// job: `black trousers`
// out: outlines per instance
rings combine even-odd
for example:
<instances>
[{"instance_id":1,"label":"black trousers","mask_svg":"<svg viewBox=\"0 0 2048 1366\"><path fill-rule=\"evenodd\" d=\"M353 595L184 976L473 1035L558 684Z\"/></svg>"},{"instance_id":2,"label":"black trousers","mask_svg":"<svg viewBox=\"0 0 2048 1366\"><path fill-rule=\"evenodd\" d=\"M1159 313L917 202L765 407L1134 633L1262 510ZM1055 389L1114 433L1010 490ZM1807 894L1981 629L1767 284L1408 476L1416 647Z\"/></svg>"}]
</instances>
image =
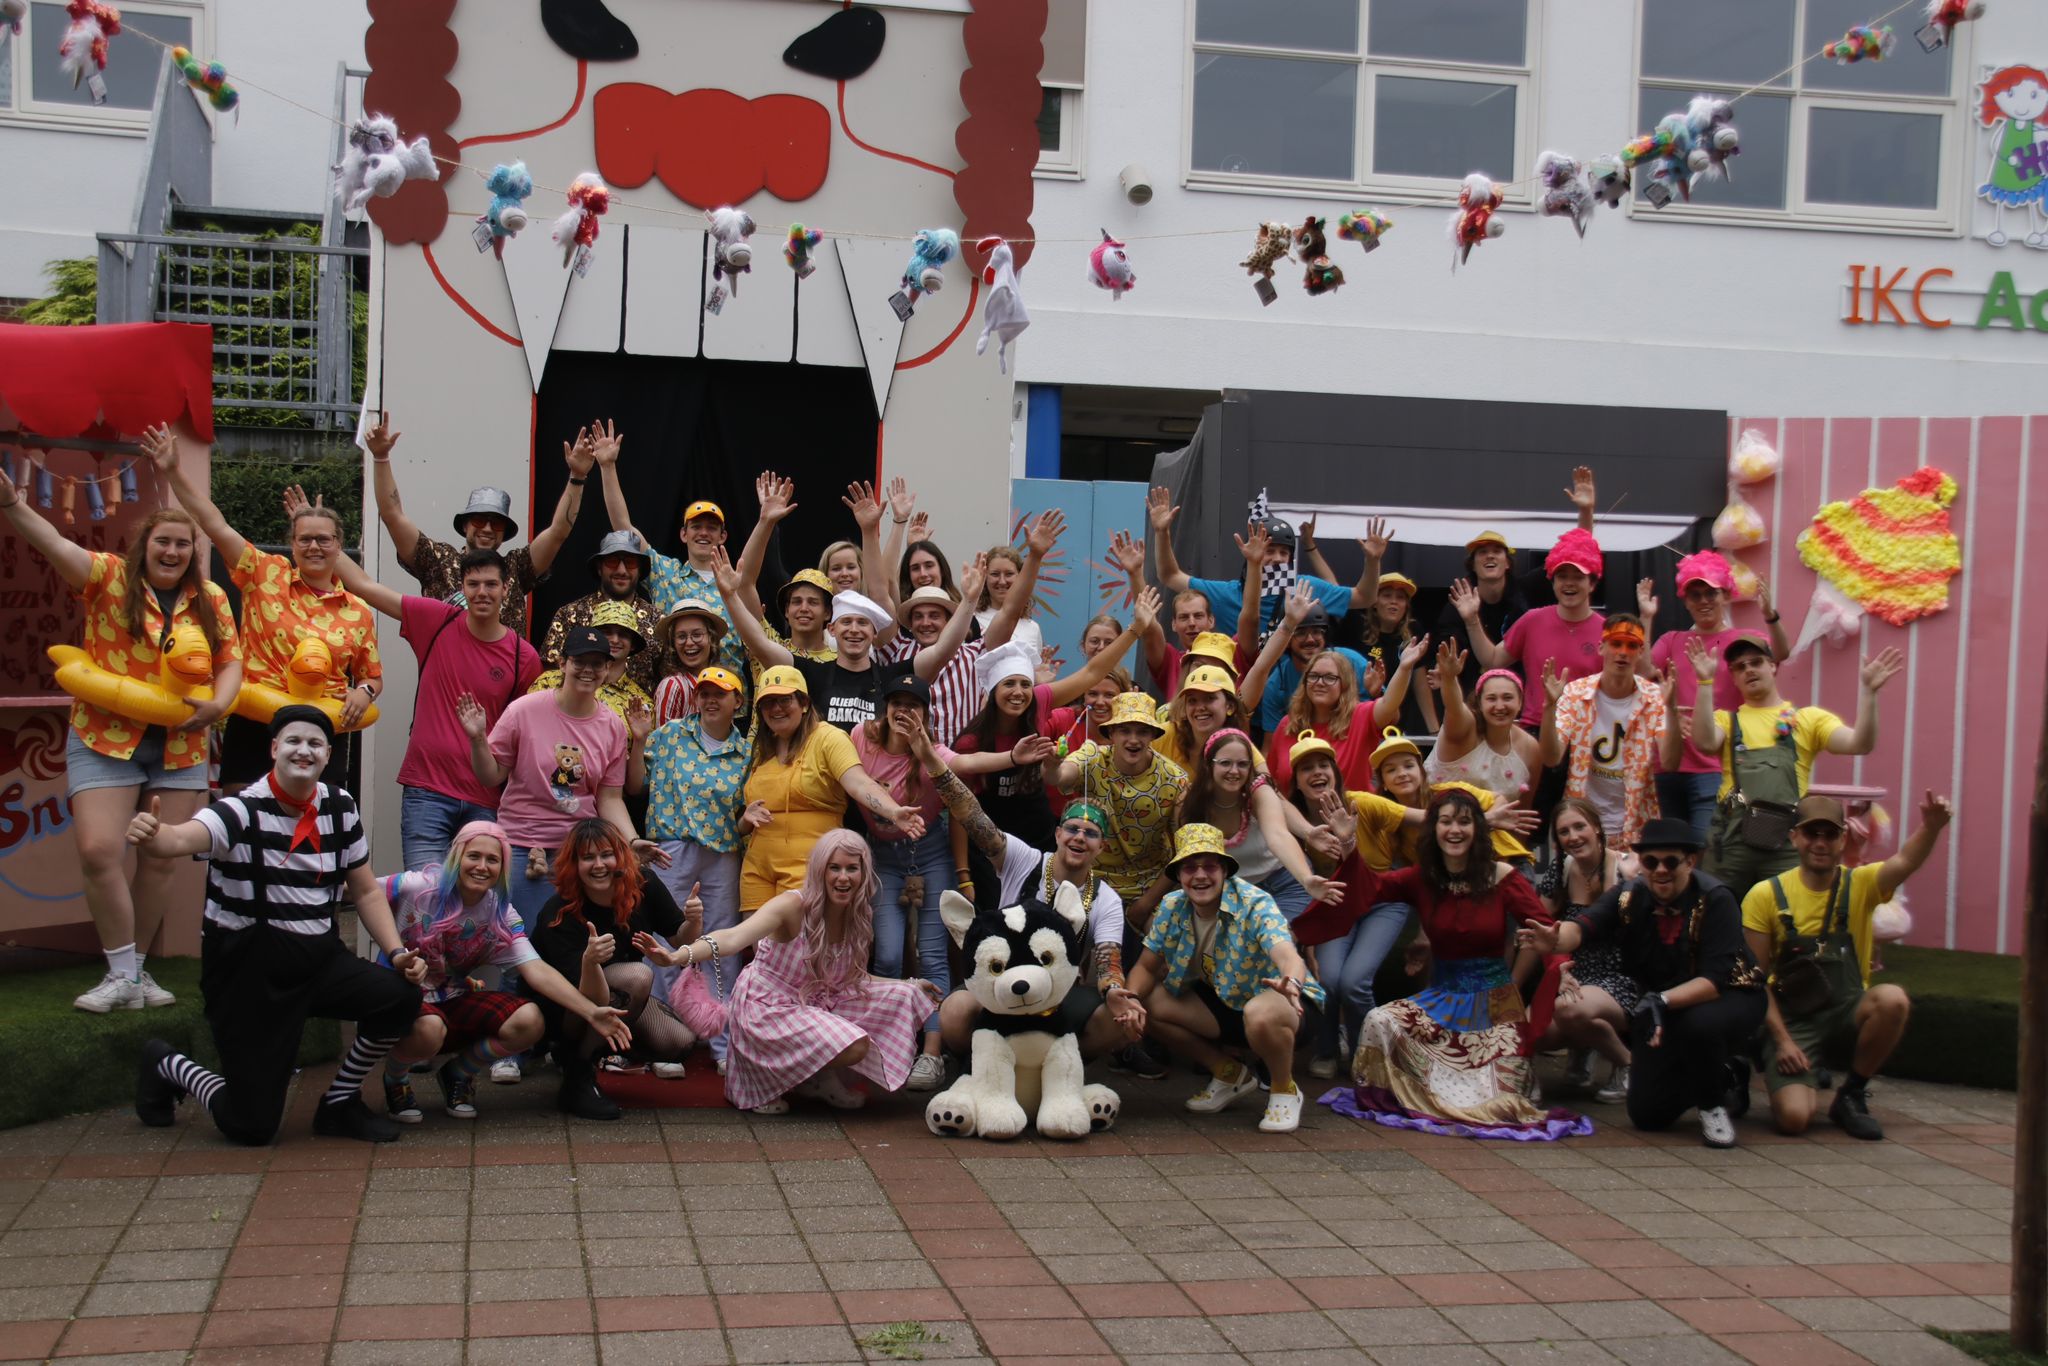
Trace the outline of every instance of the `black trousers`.
<instances>
[{"instance_id":1,"label":"black trousers","mask_svg":"<svg viewBox=\"0 0 2048 1366\"><path fill-rule=\"evenodd\" d=\"M1634 1016L1630 1040L1631 1058L1627 1111L1631 1123L1640 1130L1664 1130L1692 1108L1708 1109L1722 1104L1729 1080L1728 1059L1744 1054L1764 1019L1767 1007L1762 990L1728 990L1712 1001L1668 1013L1661 1044L1651 1048L1646 1016Z\"/></svg>"},{"instance_id":2,"label":"black trousers","mask_svg":"<svg viewBox=\"0 0 2048 1366\"><path fill-rule=\"evenodd\" d=\"M278 1131L307 1018L316 1017L352 1021L367 1038L396 1038L406 1033L419 1012L421 991L397 972L364 960L343 945L338 935L304 936L263 924L239 930L221 930L209 923L202 937L201 988L225 1083L210 1107L218 1129L234 1143L267 1145Z\"/></svg>"}]
</instances>

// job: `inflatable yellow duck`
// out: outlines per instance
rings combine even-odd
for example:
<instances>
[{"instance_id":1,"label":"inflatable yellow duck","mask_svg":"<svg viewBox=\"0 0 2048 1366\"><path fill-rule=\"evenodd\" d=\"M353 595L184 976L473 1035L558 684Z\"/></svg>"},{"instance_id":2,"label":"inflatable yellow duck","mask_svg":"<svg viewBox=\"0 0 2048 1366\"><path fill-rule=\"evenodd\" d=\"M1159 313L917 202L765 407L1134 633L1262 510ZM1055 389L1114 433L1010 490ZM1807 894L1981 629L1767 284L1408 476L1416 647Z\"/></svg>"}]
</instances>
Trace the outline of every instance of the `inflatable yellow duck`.
<instances>
[{"instance_id":1,"label":"inflatable yellow duck","mask_svg":"<svg viewBox=\"0 0 2048 1366\"><path fill-rule=\"evenodd\" d=\"M56 666L55 682L68 695L110 712L147 725L176 727L192 717L194 703L212 700L213 659L202 630L187 623L173 629L168 647L162 652L155 681L121 675L94 663L81 648L67 645L49 646L46 653Z\"/></svg>"},{"instance_id":2,"label":"inflatable yellow duck","mask_svg":"<svg viewBox=\"0 0 2048 1366\"><path fill-rule=\"evenodd\" d=\"M296 645L287 668L288 692L260 684L244 682L233 709L235 714L267 724L281 707L296 704L312 705L326 713L338 731L361 730L378 720L379 708L374 704L369 706L354 726L344 726L341 719L344 703L326 694L334 672L332 653L326 643L317 637L304 637Z\"/></svg>"}]
</instances>

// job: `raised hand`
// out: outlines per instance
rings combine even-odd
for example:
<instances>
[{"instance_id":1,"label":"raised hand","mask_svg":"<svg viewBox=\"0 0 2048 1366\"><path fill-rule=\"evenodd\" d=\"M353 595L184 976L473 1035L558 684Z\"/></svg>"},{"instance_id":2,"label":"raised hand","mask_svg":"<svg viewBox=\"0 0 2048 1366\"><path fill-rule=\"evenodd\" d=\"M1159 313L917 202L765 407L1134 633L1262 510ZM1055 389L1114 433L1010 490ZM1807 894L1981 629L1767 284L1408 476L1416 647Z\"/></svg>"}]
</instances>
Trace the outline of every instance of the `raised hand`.
<instances>
[{"instance_id":1,"label":"raised hand","mask_svg":"<svg viewBox=\"0 0 2048 1366\"><path fill-rule=\"evenodd\" d=\"M1358 542L1368 557L1375 560L1382 560L1393 537L1393 530L1384 518L1374 517L1368 521L1367 535Z\"/></svg>"},{"instance_id":2,"label":"raised hand","mask_svg":"<svg viewBox=\"0 0 2048 1366\"><path fill-rule=\"evenodd\" d=\"M1316 546L1315 533L1317 517L1312 515L1303 520L1297 528L1298 545L1304 557L1313 552Z\"/></svg>"},{"instance_id":3,"label":"raised hand","mask_svg":"<svg viewBox=\"0 0 2048 1366\"><path fill-rule=\"evenodd\" d=\"M1860 672L1862 685L1873 693L1877 692L1893 677L1905 668L1905 657L1901 651L1895 648L1887 648L1874 657L1863 661Z\"/></svg>"},{"instance_id":4,"label":"raised hand","mask_svg":"<svg viewBox=\"0 0 2048 1366\"><path fill-rule=\"evenodd\" d=\"M893 518L900 522L908 521L914 513L916 500L915 496L909 489L906 480L901 476L896 476L889 481L887 487L887 497Z\"/></svg>"},{"instance_id":5,"label":"raised hand","mask_svg":"<svg viewBox=\"0 0 2048 1366\"><path fill-rule=\"evenodd\" d=\"M137 846L145 844L155 837L161 826L160 813L160 796L152 794L145 809L138 812L131 820L126 836L128 844Z\"/></svg>"},{"instance_id":6,"label":"raised hand","mask_svg":"<svg viewBox=\"0 0 2048 1366\"><path fill-rule=\"evenodd\" d=\"M713 559L713 580L723 596L737 599L741 585L740 575L723 546L714 548Z\"/></svg>"},{"instance_id":7,"label":"raised hand","mask_svg":"<svg viewBox=\"0 0 2048 1366\"><path fill-rule=\"evenodd\" d=\"M1361 696L1377 698L1384 691L1389 676L1382 660L1375 656L1370 658L1363 677L1360 682Z\"/></svg>"},{"instance_id":8,"label":"raised hand","mask_svg":"<svg viewBox=\"0 0 2048 1366\"><path fill-rule=\"evenodd\" d=\"M567 441L563 442L563 458L572 478L586 478L595 463L595 443L588 427L579 430L574 444Z\"/></svg>"},{"instance_id":9,"label":"raised hand","mask_svg":"<svg viewBox=\"0 0 2048 1366\"><path fill-rule=\"evenodd\" d=\"M1560 700L1568 680L1564 674L1555 670L1553 660L1546 659L1542 671L1541 680L1549 706L1554 708Z\"/></svg>"},{"instance_id":10,"label":"raised hand","mask_svg":"<svg viewBox=\"0 0 2048 1366\"><path fill-rule=\"evenodd\" d=\"M644 699L636 698L628 705L626 720L630 739L635 743L644 744L654 727L654 712Z\"/></svg>"},{"instance_id":11,"label":"raised hand","mask_svg":"<svg viewBox=\"0 0 2048 1366\"><path fill-rule=\"evenodd\" d=\"M1952 819L1952 807L1949 797L1938 795L1930 789L1925 791L1919 809L1923 828L1937 831L1946 827Z\"/></svg>"},{"instance_id":12,"label":"raised hand","mask_svg":"<svg viewBox=\"0 0 2048 1366\"><path fill-rule=\"evenodd\" d=\"M756 486L760 520L772 525L779 523L797 508L793 501L793 480L781 477L772 471L764 471L757 479Z\"/></svg>"},{"instance_id":13,"label":"raised hand","mask_svg":"<svg viewBox=\"0 0 2048 1366\"><path fill-rule=\"evenodd\" d=\"M1249 569L1257 570L1263 565L1266 552L1270 544L1270 536L1262 520L1248 519L1246 533L1242 536L1232 536Z\"/></svg>"},{"instance_id":14,"label":"raised hand","mask_svg":"<svg viewBox=\"0 0 2048 1366\"><path fill-rule=\"evenodd\" d=\"M1400 657L1400 665L1411 669L1427 655L1431 637L1425 634L1413 638L1402 651Z\"/></svg>"},{"instance_id":15,"label":"raised hand","mask_svg":"<svg viewBox=\"0 0 2048 1366\"><path fill-rule=\"evenodd\" d=\"M1461 679L1468 657L1467 652L1460 649L1454 639L1446 639L1438 646L1435 672L1440 683L1449 680Z\"/></svg>"},{"instance_id":16,"label":"raised hand","mask_svg":"<svg viewBox=\"0 0 2048 1366\"><path fill-rule=\"evenodd\" d=\"M301 485L293 484L285 488L281 496L282 507L285 519L288 525L295 519L300 512L316 504L308 500Z\"/></svg>"},{"instance_id":17,"label":"raised hand","mask_svg":"<svg viewBox=\"0 0 2048 1366\"><path fill-rule=\"evenodd\" d=\"M1155 533L1169 532L1181 507L1172 502L1169 491L1162 486L1154 486L1148 489L1147 500L1148 520Z\"/></svg>"},{"instance_id":18,"label":"raised hand","mask_svg":"<svg viewBox=\"0 0 2048 1366\"><path fill-rule=\"evenodd\" d=\"M617 464L623 442L623 436L617 433L613 422L607 419L601 422L593 422L590 429L593 459L598 466L608 467Z\"/></svg>"},{"instance_id":19,"label":"raised hand","mask_svg":"<svg viewBox=\"0 0 2048 1366\"><path fill-rule=\"evenodd\" d=\"M974 604L979 602L986 576L987 566L986 552L977 553L972 562L963 568L959 576L958 585L962 599L972 611Z\"/></svg>"},{"instance_id":20,"label":"raised hand","mask_svg":"<svg viewBox=\"0 0 2048 1366\"><path fill-rule=\"evenodd\" d=\"M1572 484L1563 490L1571 504L1582 514L1589 514L1595 510L1597 503L1595 479L1593 472L1589 467L1581 465L1572 470Z\"/></svg>"},{"instance_id":21,"label":"raised hand","mask_svg":"<svg viewBox=\"0 0 2048 1366\"><path fill-rule=\"evenodd\" d=\"M1137 597L1132 606L1133 625L1141 633L1148 632L1157 622L1163 606L1162 597L1157 588L1148 585Z\"/></svg>"},{"instance_id":22,"label":"raised hand","mask_svg":"<svg viewBox=\"0 0 2048 1366\"><path fill-rule=\"evenodd\" d=\"M1504 831L1519 837L1533 834L1541 824L1541 814L1529 807L1497 801L1486 813L1486 821L1490 829Z\"/></svg>"},{"instance_id":23,"label":"raised hand","mask_svg":"<svg viewBox=\"0 0 2048 1366\"><path fill-rule=\"evenodd\" d=\"M1756 578L1757 586L1756 598L1762 614L1767 621L1776 614L1773 608L1770 584L1767 579L1760 575Z\"/></svg>"},{"instance_id":24,"label":"raised hand","mask_svg":"<svg viewBox=\"0 0 2048 1366\"><path fill-rule=\"evenodd\" d=\"M177 439L168 424L160 424L145 428L140 445L143 453L159 471L167 474L176 468L178 460Z\"/></svg>"},{"instance_id":25,"label":"raised hand","mask_svg":"<svg viewBox=\"0 0 2048 1366\"><path fill-rule=\"evenodd\" d=\"M1065 529L1066 523L1063 511L1056 507L1045 511L1032 522L1027 532L1026 542L1029 550L1042 558L1051 552Z\"/></svg>"},{"instance_id":26,"label":"raised hand","mask_svg":"<svg viewBox=\"0 0 2048 1366\"><path fill-rule=\"evenodd\" d=\"M1659 605L1653 578L1645 577L1638 581L1636 592L1639 615L1646 624L1655 618Z\"/></svg>"},{"instance_id":27,"label":"raised hand","mask_svg":"<svg viewBox=\"0 0 2048 1366\"><path fill-rule=\"evenodd\" d=\"M1035 682L1041 685L1048 684L1057 678L1062 661L1058 655L1056 646L1046 645L1041 647Z\"/></svg>"},{"instance_id":28,"label":"raised hand","mask_svg":"<svg viewBox=\"0 0 2048 1366\"><path fill-rule=\"evenodd\" d=\"M882 516L882 508L872 484L861 481L855 481L849 484L847 492L842 501L852 514L863 532L879 529Z\"/></svg>"},{"instance_id":29,"label":"raised hand","mask_svg":"<svg viewBox=\"0 0 2048 1366\"><path fill-rule=\"evenodd\" d=\"M1338 840L1348 850L1356 836L1357 814L1344 796L1334 790L1326 790L1319 794L1317 801L1317 814L1321 822Z\"/></svg>"},{"instance_id":30,"label":"raised hand","mask_svg":"<svg viewBox=\"0 0 2048 1366\"><path fill-rule=\"evenodd\" d=\"M1293 589L1285 598L1282 605L1282 617L1290 628L1298 627L1316 604L1317 598L1307 583L1297 580Z\"/></svg>"},{"instance_id":31,"label":"raised hand","mask_svg":"<svg viewBox=\"0 0 2048 1366\"><path fill-rule=\"evenodd\" d=\"M914 542L928 540L930 536L930 518L928 513L920 511L912 515L907 530L907 541Z\"/></svg>"},{"instance_id":32,"label":"raised hand","mask_svg":"<svg viewBox=\"0 0 2048 1366\"><path fill-rule=\"evenodd\" d=\"M365 435L365 443L373 459L383 461L387 459L403 433L391 428L389 413L380 411L378 420Z\"/></svg>"},{"instance_id":33,"label":"raised hand","mask_svg":"<svg viewBox=\"0 0 2048 1366\"><path fill-rule=\"evenodd\" d=\"M1471 583L1461 578L1453 581L1449 589L1449 601L1460 617L1468 623L1475 621L1479 615L1482 603L1479 593Z\"/></svg>"},{"instance_id":34,"label":"raised hand","mask_svg":"<svg viewBox=\"0 0 2048 1366\"><path fill-rule=\"evenodd\" d=\"M1700 684L1704 686L1711 683L1720 663L1714 651L1695 636L1688 634L1686 638L1687 654Z\"/></svg>"},{"instance_id":35,"label":"raised hand","mask_svg":"<svg viewBox=\"0 0 2048 1366\"><path fill-rule=\"evenodd\" d=\"M458 696L455 708L456 718L466 735L473 740L487 739L487 719L485 710L474 694L466 690Z\"/></svg>"},{"instance_id":36,"label":"raised hand","mask_svg":"<svg viewBox=\"0 0 2048 1366\"><path fill-rule=\"evenodd\" d=\"M1126 530L1119 530L1113 534L1106 558L1114 566L1120 569L1128 576L1142 576L1144 567L1145 545L1144 540L1133 538Z\"/></svg>"}]
</instances>

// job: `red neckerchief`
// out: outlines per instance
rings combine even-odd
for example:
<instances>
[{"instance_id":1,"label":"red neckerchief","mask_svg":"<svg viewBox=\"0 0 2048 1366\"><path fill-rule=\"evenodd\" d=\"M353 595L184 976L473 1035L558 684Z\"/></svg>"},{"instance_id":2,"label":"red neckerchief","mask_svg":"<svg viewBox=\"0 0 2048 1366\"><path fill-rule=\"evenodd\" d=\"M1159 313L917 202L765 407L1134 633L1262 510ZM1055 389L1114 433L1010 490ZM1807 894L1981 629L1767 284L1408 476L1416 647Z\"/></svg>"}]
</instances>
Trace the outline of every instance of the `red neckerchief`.
<instances>
[{"instance_id":1,"label":"red neckerchief","mask_svg":"<svg viewBox=\"0 0 2048 1366\"><path fill-rule=\"evenodd\" d=\"M295 801L279 788L273 772L266 775L266 782L273 797L288 811L295 813L296 821L287 852L295 852L302 842L309 844L315 854L321 851L320 834L314 797L301 803Z\"/></svg>"}]
</instances>

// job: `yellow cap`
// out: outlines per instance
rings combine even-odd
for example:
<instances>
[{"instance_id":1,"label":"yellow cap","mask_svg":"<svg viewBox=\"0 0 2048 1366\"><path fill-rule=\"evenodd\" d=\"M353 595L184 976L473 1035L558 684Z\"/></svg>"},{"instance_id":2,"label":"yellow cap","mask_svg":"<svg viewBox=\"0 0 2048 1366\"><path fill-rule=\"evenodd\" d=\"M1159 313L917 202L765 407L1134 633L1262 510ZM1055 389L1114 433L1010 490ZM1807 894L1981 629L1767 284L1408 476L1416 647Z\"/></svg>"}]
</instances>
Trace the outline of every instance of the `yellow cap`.
<instances>
[{"instance_id":1,"label":"yellow cap","mask_svg":"<svg viewBox=\"0 0 2048 1366\"><path fill-rule=\"evenodd\" d=\"M798 586L810 586L824 595L828 609L835 591L825 574L814 568L805 568L796 572L778 593L778 603L786 613L789 594Z\"/></svg>"},{"instance_id":2,"label":"yellow cap","mask_svg":"<svg viewBox=\"0 0 2048 1366\"><path fill-rule=\"evenodd\" d=\"M1371 769L1376 776L1386 760L1398 754L1412 755L1420 762L1422 756L1418 747L1404 736L1398 727L1391 726L1384 729L1382 743L1371 753L1369 763Z\"/></svg>"},{"instance_id":3,"label":"yellow cap","mask_svg":"<svg viewBox=\"0 0 2048 1366\"><path fill-rule=\"evenodd\" d=\"M1174 858L1165 866L1165 874L1172 877L1181 863L1190 858L1200 855L1214 855L1224 862L1230 874L1234 876L1238 868L1238 861L1229 851L1222 831L1217 826L1201 823L1192 823L1179 827L1175 834Z\"/></svg>"},{"instance_id":4,"label":"yellow cap","mask_svg":"<svg viewBox=\"0 0 2048 1366\"><path fill-rule=\"evenodd\" d=\"M696 686L700 689L708 685L737 694L743 691L743 684L738 675L721 666L707 666L699 671L696 677Z\"/></svg>"},{"instance_id":5,"label":"yellow cap","mask_svg":"<svg viewBox=\"0 0 2048 1366\"><path fill-rule=\"evenodd\" d=\"M1159 723L1153 698L1142 692L1133 691L1117 695L1113 700L1109 717L1101 726L1104 731L1126 724L1137 724L1145 726L1161 734L1165 734L1165 727Z\"/></svg>"},{"instance_id":6,"label":"yellow cap","mask_svg":"<svg viewBox=\"0 0 2048 1366\"><path fill-rule=\"evenodd\" d=\"M1397 572L1382 573L1377 580L1377 589L1384 589L1391 586L1402 589L1412 598L1418 590L1418 585L1410 578Z\"/></svg>"},{"instance_id":7,"label":"yellow cap","mask_svg":"<svg viewBox=\"0 0 2048 1366\"><path fill-rule=\"evenodd\" d=\"M726 520L722 510L718 504L709 500L697 500L688 505L684 512L682 520L686 523L700 516L715 516L722 524Z\"/></svg>"},{"instance_id":8,"label":"yellow cap","mask_svg":"<svg viewBox=\"0 0 2048 1366\"><path fill-rule=\"evenodd\" d=\"M1516 553L1514 548L1500 532L1490 530L1483 530L1475 537L1467 542L1465 548L1469 554L1484 544L1497 544L1510 554Z\"/></svg>"},{"instance_id":9,"label":"yellow cap","mask_svg":"<svg viewBox=\"0 0 2048 1366\"><path fill-rule=\"evenodd\" d=\"M1310 729L1304 729L1296 739L1288 752L1290 768L1298 768L1305 758L1319 754L1328 755L1336 763L1336 752L1333 745Z\"/></svg>"},{"instance_id":10,"label":"yellow cap","mask_svg":"<svg viewBox=\"0 0 2048 1366\"><path fill-rule=\"evenodd\" d=\"M756 703L775 697L800 695L808 699L808 687L804 675L791 665L780 665L763 671L756 697Z\"/></svg>"},{"instance_id":11,"label":"yellow cap","mask_svg":"<svg viewBox=\"0 0 2048 1366\"><path fill-rule=\"evenodd\" d=\"M1236 646L1234 638L1226 634L1214 631L1199 633L1186 653L1216 660L1235 676L1236 670Z\"/></svg>"},{"instance_id":12,"label":"yellow cap","mask_svg":"<svg viewBox=\"0 0 2048 1366\"><path fill-rule=\"evenodd\" d=\"M1205 665L1188 670L1181 682L1179 691L1183 693L1193 690L1214 693L1227 693L1235 691L1235 682L1227 671L1219 667Z\"/></svg>"}]
</instances>

